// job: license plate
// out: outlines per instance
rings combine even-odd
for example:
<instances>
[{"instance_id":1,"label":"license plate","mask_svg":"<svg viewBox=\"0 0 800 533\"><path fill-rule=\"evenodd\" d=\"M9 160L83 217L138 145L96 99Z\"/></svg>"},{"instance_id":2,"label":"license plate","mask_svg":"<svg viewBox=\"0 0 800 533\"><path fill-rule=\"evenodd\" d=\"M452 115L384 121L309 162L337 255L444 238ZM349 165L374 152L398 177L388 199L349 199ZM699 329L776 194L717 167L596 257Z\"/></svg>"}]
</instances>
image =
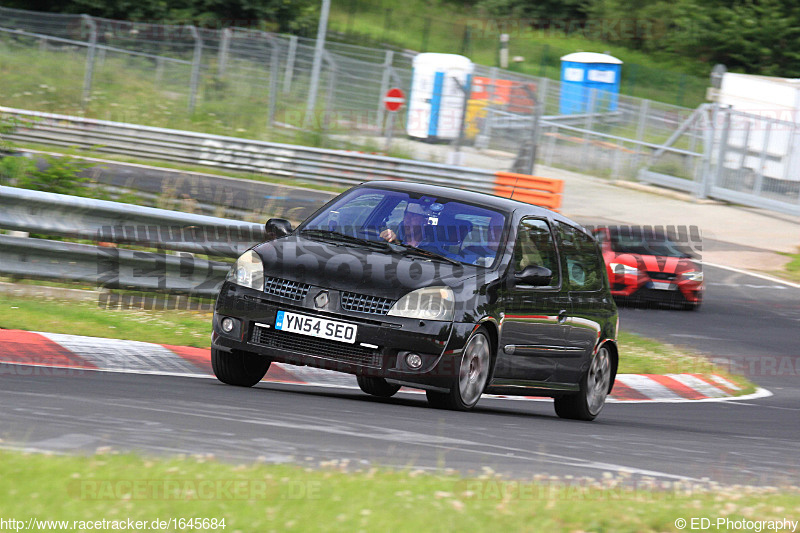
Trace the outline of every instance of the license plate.
<instances>
[{"instance_id":1,"label":"license plate","mask_svg":"<svg viewBox=\"0 0 800 533\"><path fill-rule=\"evenodd\" d=\"M282 311L278 311L276 319L275 328L277 330L290 332L351 344L355 343L357 330L357 326L352 324L294 313Z\"/></svg>"},{"instance_id":2,"label":"license plate","mask_svg":"<svg viewBox=\"0 0 800 533\"><path fill-rule=\"evenodd\" d=\"M652 282L651 288L658 290L674 290L678 287L675 284L671 283L665 283L655 282L656 281Z\"/></svg>"}]
</instances>

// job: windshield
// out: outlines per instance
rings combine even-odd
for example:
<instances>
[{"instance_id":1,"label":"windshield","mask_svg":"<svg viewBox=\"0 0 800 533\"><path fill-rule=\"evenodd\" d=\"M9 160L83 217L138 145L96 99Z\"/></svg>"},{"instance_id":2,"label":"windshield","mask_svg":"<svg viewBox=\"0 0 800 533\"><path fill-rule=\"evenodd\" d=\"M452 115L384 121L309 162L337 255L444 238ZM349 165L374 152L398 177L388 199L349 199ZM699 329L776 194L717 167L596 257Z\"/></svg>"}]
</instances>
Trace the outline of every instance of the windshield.
<instances>
[{"instance_id":1,"label":"windshield","mask_svg":"<svg viewBox=\"0 0 800 533\"><path fill-rule=\"evenodd\" d=\"M382 243L393 243L403 245L402 249L417 248L465 264L488 267L492 265L497 257L500 240L506 220L505 215L501 212L441 197L372 188L358 188L347 194L299 228L304 234L323 236L328 232L334 232L351 237Z\"/></svg>"},{"instance_id":2,"label":"windshield","mask_svg":"<svg viewBox=\"0 0 800 533\"><path fill-rule=\"evenodd\" d=\"M614 251L620 253L625 253L684 258L691 258L692 254L687 250L668 239L665 235L659 233L644 231L639 228L630 228L630 231L612 232L610 236L611 238L611 246Z\"/></svg>"}]
</instances>

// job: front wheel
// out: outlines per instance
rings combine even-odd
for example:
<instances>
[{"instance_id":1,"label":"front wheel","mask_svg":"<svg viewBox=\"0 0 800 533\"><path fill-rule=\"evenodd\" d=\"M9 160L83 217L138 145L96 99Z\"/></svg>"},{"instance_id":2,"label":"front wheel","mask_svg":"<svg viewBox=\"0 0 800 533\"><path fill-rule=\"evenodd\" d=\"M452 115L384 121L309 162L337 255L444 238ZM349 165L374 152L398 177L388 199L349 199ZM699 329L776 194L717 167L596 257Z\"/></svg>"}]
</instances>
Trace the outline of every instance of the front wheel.
<instances>
[{"instance_id":1,"label":"front wheel","mask_svg":"<svg viewBox=\"0 0 800 533\"><path fill-rule=\"evenodd\" d=\"M212 348L211 353L212 368L215 375L221 382L234 386L251 387L260 382L266 374L272 362L268 358L251 353L235 350L231 352L226 352Z\"/></svg>"},{"instance_id":2,"label":"front wheel","mask_svg":"<svg viewBox=\"0 0 800 533\"><path fill-rule=\"evenodd\" d=\"M464 411L472 409L478 402L488 381L491 363L491 342L482 327L471 336L463 350L457 378L452 385L450 391L446 393L431 391L425 391L429 404L434 407L445 408Z\"/></svg>"},{"instance_id":3,"label":"front wheel","mask_svg":"<svg viewBox=\"0 0 800 533\"><path fill-rule=\"evenodd\" d=\"M556 413L560 418L590 421L596 419L603 407L609 391L611 382L611 358L608 348L604 347L600 348L598 352L593 359L588 370L581 380L579 393L555 398L554 403Z\"/></svg>"},{"instance_id":4,"label":"front wheel","mask_svg":"<svg viewBox=\"0 0 800 533\"><path fill-rule=\"evenodd\" d=\"M359 376L356 377L358 384L362 391L368 394L378 397L388 398L394 395L400 389L400 385L388 383L385 379L377 377Z\"/></svg>"}]
</instances>

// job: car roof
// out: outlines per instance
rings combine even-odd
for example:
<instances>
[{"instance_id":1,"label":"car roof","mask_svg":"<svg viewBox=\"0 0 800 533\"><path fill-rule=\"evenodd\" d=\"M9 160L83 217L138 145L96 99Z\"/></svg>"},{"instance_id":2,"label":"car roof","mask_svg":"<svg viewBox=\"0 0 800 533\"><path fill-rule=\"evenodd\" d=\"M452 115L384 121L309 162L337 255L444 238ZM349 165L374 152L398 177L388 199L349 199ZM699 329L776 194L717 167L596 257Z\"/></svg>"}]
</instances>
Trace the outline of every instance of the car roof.
<instances>
[{"instance_id":1,"label":"car roof","mask_svg":"<svg viewBox=\"0 0 800 533\"><path fill-rule=\"evenodd\" d=\"M480 205L502 211L509 212L520 211L522 215L549 217L577 227L588 233L580 224L558 213L539 206L490 194L443 186L404 181L371 181L362 183L358 187L370 187L407 192L412 192L435 196L444 196L454 200Z\"/></svg>"}]
</instances>

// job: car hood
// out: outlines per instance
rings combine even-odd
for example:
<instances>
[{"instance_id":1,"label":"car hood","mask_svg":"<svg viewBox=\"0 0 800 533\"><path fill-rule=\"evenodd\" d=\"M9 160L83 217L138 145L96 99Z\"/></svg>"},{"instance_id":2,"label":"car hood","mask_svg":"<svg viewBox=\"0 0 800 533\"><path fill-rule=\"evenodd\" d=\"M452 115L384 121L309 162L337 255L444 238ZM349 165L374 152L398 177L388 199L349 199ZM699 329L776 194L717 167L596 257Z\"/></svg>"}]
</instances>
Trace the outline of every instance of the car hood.
<instances>
[{"instance_id":1,"label":"car hood","mask_svg":"<svg viewBox=\"0 0 800 533\"><path fill-rule=\"evenodd\" d=\"M323 242L294 235L261 244L254 248L264 262L264 276L296 281L335 290L345 290L388 298L397 299L414 289L430 286L448 286L459 292L474 289L479 273L489 273L488 269L462 264L456 265L446 262L398 253L378 251L357 245Z\"/></svg>"},{"instance_id":2,"label":"car hood","mask_svg":"<svg viewBox=\"0 0 800 533\"><path fill-rule=\"evenodd\" d=\"M672 274L697 270L702 270L701 266L690 258L625 253L611 252L604 256L606 264L617 263L628 265L649 272L660 272Z\"/></svg>"}]
</instances>

